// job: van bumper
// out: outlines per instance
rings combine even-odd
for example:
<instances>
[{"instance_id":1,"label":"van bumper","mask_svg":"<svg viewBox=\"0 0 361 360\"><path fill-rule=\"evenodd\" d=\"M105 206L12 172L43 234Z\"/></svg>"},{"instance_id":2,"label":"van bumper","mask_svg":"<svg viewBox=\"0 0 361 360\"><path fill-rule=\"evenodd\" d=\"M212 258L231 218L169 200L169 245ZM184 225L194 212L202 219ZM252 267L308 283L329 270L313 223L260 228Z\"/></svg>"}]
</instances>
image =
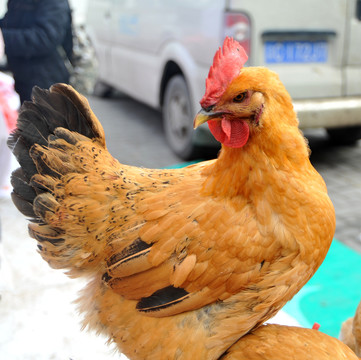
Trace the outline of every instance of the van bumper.
<instances>
[{"instance_id":1,"label":"van bumper","mask_svg":"<svg viewBox=\"0 0 361 360\"><path fill-rule=\"evenodd\" d=\"M349 97L345 98L334 98L305 100L294 100L294 108L297 113L300 124L300 128L331 128L353 126L361 125L361 97Z\"/></svg>"}]
</instances>

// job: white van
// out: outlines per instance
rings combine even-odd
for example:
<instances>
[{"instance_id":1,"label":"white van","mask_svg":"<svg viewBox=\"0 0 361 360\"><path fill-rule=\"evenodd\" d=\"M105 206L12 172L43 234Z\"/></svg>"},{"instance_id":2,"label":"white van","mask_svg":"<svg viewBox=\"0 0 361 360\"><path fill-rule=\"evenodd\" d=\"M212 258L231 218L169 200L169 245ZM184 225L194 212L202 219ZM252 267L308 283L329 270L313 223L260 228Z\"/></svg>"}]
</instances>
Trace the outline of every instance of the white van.
<instances>
[{"instance_id":1,"label":"white van","mask_svg":"<svg viewBox=\"0 0 361 360\"><path fill-rule=\"evenodd\" d=\"M265 0L89 0L87 19L88 30L99 60L99 82L117 89L146 104L162 110L166 137L173 150L184 159L194 156L199 146L209 144L210 137L206 127L200 127L195 133L192 127L193 116L200 108L199 101L204 94L205 80L215 52L222 43L225 36L232 36L240 42L249 54L248 66L266 66L276 71L293 98L302 128L325 127L332 138L338 141L348 143L354 142L361 137L361 0L301 0L297 1Z\"/></svg>"}]
</instances>

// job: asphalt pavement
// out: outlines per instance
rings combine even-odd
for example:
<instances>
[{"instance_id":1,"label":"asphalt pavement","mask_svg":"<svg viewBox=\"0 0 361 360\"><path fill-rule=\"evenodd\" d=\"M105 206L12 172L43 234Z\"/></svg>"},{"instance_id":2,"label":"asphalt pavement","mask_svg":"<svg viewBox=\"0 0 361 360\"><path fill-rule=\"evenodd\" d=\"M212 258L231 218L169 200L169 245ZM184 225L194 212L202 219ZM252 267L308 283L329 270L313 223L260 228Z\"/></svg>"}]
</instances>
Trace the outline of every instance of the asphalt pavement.
<instances>
[{"instance_id":1,"label":"asphalt pavement","mask_svg":"<svg viewBox=\"0 0 361 360\"><path fill-rule=\"evenodd\" d=\"M122 163L130 165L139 166L150 168L161 168L182 162L169 148L164 137L161 116L159 112L131 99L126 96L119 95L115 97L103 99L95 96L88 96L89 102L95 114L101 122L105 131L108 148L112 155Z\"/></svg>"}]
</instances>

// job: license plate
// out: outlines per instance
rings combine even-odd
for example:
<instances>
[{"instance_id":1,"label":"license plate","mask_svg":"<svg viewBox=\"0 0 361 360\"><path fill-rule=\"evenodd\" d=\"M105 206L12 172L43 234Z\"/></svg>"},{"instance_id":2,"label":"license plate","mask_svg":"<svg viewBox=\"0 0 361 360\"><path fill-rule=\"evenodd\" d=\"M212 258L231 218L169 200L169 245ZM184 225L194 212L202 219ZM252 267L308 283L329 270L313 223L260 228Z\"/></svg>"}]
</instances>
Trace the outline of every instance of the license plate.
<instances>
[{"instance_id":1,"label":"license plate","mask_svg":"<svg viewBox=\"0 0 361 360\"><path fill-rule=\"evenodd\" d=\"M323 63L327 62L328 56L328 45L326 41L278 41L267 41L265 44L265 62L269 64L286 63Z\"/></svg>"}]
</instances>

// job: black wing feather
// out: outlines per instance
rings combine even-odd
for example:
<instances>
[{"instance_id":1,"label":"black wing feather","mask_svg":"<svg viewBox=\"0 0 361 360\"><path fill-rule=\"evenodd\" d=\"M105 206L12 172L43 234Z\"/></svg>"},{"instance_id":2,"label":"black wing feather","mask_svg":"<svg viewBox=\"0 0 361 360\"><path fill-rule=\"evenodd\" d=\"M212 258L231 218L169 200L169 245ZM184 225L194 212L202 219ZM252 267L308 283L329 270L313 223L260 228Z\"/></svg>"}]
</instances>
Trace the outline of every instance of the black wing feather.
<instances>
[{"instance_id":1,"label":"black wing feather","mask_svg":"<svg viewBox=\"0 0 361 360\"><path fill-rule=\"evenodd\" d=\"M177 288L173 286L168 286L153 293L151 296L143 298L138 302L136 308L143 312L148 312L155 311L167 308L180 302L184 300L189 297L189 293L182 288Z\"/></svg>"}]
</instances>

